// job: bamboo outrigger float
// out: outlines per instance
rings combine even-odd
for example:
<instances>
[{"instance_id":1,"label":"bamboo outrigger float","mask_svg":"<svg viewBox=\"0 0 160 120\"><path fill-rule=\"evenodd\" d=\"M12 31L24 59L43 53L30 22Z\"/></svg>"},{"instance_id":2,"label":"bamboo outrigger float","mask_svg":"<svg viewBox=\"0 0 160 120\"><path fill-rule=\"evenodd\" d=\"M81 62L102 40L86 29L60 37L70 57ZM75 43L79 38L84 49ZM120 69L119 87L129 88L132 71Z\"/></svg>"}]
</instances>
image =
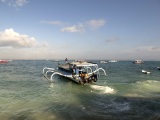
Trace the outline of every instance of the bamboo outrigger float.
<instances>
[{"instance_id":1,"label":"bamboo outrigger float","mask_svg":"<svg viewBox=\"0 0 160 120\"><path fill-rule=\"evenodd\" d=\"M45 67L44 69L43 67L43 73L45 77L46 78L51 81L52 81L55 75L59 75L70 79L71 80L80 84L91 83L93 83L97 81L100 75L100 70L103 71L104 75L106 75L106 73L104 69L103 68L99 68L97 64L95 63L88 62L84 61L74 61L70 63L68 62L67 62L64 64L58 64L58 68L57 69ZM50 72L50 76L49 74Z\"/></svg>"}]
</instances>

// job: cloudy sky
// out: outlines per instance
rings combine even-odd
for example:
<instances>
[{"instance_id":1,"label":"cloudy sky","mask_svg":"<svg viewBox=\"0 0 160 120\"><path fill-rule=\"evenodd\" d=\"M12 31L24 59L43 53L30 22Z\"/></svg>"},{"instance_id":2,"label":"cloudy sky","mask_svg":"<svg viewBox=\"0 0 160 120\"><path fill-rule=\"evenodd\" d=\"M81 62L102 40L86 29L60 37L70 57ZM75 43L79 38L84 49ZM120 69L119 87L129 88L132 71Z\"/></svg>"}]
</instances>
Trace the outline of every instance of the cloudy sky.
<instances>
[{"instance_id":1,"label":"cloudy sky","mask_svg":"<svg viewBox=\"0 0 160 120\"><path fill-rule=\"evenodd\" d=\"M65 59L66 57L69 59L105 59L128 60L140 59L145 60L160 60L160 0L0 0L0 59Z\"/></svg>"}]
</instances>

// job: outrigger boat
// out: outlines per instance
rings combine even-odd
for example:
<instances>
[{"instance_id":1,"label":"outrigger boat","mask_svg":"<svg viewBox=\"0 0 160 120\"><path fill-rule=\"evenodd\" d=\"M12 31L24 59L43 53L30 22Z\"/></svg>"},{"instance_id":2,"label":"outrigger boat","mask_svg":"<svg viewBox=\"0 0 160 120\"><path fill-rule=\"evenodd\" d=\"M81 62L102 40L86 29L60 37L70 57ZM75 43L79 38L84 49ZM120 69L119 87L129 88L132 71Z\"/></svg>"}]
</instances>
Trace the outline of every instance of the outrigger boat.
<instances>
[{"instance_id":1,"label":"outrigger boat","mask_svg":"<svg viewBox=\"0 0 160 120\"><path fill-rule=\"evenodd\" d=\"M103 68L99 68L97 64L95 63L84 61L74 61L70 63L68 62L67 62L64 64L58 64L58 68L57 69L45 67L44 69L43 67L43 73L45 77L46 78L51 81L52 81L54 76L57 75L59 75L67 78L77 83L82 84L89 83L93 83L97 81L100 75L100 70L103 71L104 75L106 75L106 73L104 69Z\"/></svg>"}]
</instances>

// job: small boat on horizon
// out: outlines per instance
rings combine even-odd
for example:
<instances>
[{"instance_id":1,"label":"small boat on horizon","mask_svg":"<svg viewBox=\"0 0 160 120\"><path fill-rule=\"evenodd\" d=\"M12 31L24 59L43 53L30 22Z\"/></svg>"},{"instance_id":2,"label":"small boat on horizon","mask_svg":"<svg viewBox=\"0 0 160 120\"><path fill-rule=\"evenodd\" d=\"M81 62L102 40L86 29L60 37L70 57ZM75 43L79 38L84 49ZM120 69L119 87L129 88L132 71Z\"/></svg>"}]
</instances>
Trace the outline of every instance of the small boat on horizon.
<instances>
[{"instance_id":1,"label":"small boat on horizon","mask_svg":"<svg viewBox=\"0 0 160 120\"><path fill-rule=\"evenodd\" d=\"M108 62L113 62L113 63L118 61L114 60L111 60Z\"/></svg>"},{"instance_id":2,"label":"small boat on horizon","mask_svg":"<svg viewBox=\"0 0 160 120\"><path fill-rule=\"evenodd\" d=\"M132 63L138 64L142 64L144 62L141 60L136 60Z\"/></svg>"},{"instance_id":3,"label":"small boat on horizon","mask_svg":"<svg viewBox=\"0 0 160 120\"><path fill-rule=\"evenodd\" d=\"M151 72L144 70L142 70L142 73L147 74L151 74Z\"/></svg>"},{"instance_id":4,"label":"small boat on horizon","mask_svg":"<svg viewBox=\"0 0 160 120\"><path fill-rule=\"evenodd\" d=\"M8 60L0 60L0 64L3 64L8 63Z\"/></svg>"},{"instance_id":5,"label":"small boat on horizon","mask_svg":"<svg viewBox=\"0 0 160 120\"><path fill-rule=\"evenodd\" d=\"M93 83L97 82L97 81L99 78L100 74L100 70L101 70L105 73L103 74L106 75L106 73L104 69L103 68L99 68L98 65L98 64L90 62L84 61L74 61L72 62L66 62L63 64L59 64L59 61L58 63L58 67L57 69L45 67L44 69L43 67L43 74L45 78L51 81L53 80L54 75L59 75L69 79L77 83L82 84L89 83ZM50 72L50 76L49 74Z\"/></svg>"},{"instance_id":6,"label":"small boat on horizon","mask_svg":"<svg viewBox=\"0 0 160 120\"><path fill-rule=\"evenodd\" d=\"M99 62L101 63L106 63L108 62L103 60L101 61Z\"/></svg>"}]
</instances>

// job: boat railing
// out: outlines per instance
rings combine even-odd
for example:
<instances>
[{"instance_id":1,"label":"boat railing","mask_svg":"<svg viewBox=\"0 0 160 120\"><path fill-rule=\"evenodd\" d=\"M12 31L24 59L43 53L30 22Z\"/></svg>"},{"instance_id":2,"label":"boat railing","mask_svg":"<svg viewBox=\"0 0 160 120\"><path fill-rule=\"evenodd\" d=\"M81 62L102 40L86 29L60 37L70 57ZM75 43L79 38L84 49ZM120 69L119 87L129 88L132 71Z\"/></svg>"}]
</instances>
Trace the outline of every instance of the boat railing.
<instances>
[{"instance_id":1,"label":"boat railing","mask_svg":"<svg viewBox=\"0 0 160 120\"><path fill-rule=\"evenodd\" d=\"M91 67L86 67L87 71L87 74L88 72L89 74L88 69L90 69L91 74L93 71Z\"/></svg>"}]
</instances>

